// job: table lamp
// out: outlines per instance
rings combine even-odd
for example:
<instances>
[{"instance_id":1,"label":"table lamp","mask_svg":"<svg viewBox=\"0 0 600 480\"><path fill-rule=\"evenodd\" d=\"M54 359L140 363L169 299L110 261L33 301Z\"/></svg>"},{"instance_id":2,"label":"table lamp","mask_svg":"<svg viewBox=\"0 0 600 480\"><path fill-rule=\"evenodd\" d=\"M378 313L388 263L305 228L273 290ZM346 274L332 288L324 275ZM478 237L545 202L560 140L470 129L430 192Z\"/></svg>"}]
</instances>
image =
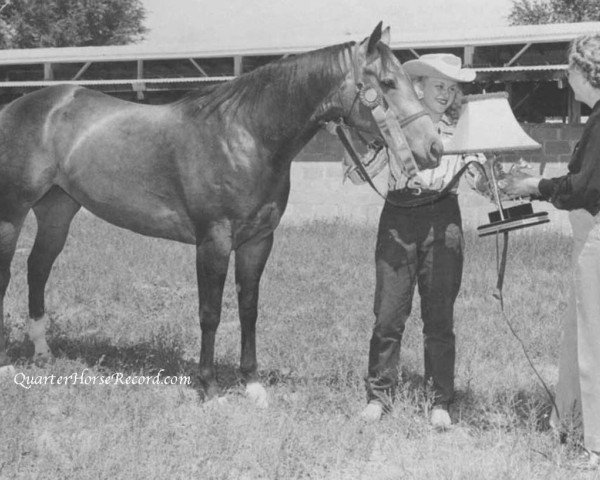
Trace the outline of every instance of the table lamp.
<instances>
[{"instance_id":1,"label":"table lamp","mask_svg":"<svg viewBox=\"0 0 600 480\"><path fill-rule=\"evenodd\" d=\"M542 146L526 134L516 120L508 102L508 94L504 92L487 94L469 95L464 97L462 110L453 136L444 149L445 154L487 153L492 155L490 160L491 183L494 199L499 210L488 213L490 223L477 228L479 236L484 236L524 228L549 222L547 211L534 213L531 203L521 203L507 208L503 207L500 197L498 183L494 166L498 153L519 150L538 150Z\"/></svg>"}]
</instances>

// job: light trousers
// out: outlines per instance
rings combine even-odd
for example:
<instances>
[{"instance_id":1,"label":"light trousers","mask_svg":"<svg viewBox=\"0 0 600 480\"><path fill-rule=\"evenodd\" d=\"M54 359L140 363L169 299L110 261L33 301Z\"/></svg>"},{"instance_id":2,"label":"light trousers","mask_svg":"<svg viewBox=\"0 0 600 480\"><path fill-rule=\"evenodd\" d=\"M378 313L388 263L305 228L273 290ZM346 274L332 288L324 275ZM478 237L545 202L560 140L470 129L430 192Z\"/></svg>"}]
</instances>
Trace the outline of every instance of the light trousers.
<instances>
[{"instance_id":1,"label":"light trousers","mask_svg":"<svg viewBox=\"0 0 600 480\"><path fill-rule=\"evenodd\" d=\"M554 427L563 429L568 426L583 427L584 445L587 450L600 451L600 215L595 217L585 210L581 209L569 212L573 234L572 275L570 300L564 321L559 364L559 378L556 390L556 404L559 412L553 411L551 423Z\"/></svg>"}]
</instances>

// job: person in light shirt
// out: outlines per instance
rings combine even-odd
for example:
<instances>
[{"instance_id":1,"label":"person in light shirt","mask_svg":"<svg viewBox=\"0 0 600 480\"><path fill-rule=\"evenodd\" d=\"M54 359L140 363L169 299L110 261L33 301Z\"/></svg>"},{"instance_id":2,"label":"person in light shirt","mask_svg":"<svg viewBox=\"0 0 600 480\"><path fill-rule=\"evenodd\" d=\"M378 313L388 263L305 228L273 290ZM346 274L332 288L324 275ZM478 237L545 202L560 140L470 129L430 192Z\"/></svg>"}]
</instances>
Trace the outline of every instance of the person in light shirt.
<instances>
[{"instance_id":1,"label":"person in light shirt","mask_svg":"<svg viewBox=\"0 0 600 480\"><path fill-rule=\"evenodd\" d=\"M410 314L414 291L417 285L421 300L421 316L423 321L425 380L432 387L433 401L430 422L435 428L442 429L451 425L448 408L453 399L454 390L455 337L453 328L454 303L460 288L463 265L463 241L461 217L457 195L458 182L440 197L440 193L470 158L460 155L445 155L437 168L419 172L417 177L409 180L396 162L389 160L389 192L380 219L376 248L376 287L374 303L375 322L371 338L366 381L368 406L362 411L362 417L369 421L377 420L390 408L399 374L400 347L406 321ZM410 76L423 106L437 125L443 141L451 139L460 104L459 82L473 82L476 72L462 67L460 58L450 54L429 54L407 62L402 66ZM402 208L396 205L429 198L433 199L429 205ZM388 155L383 149L378 155Z\"/></svg>"},{"instance_id":2,"label":"person in light shirt","mask_svg":"<svg viewBox=\"0 0 600 480\"><path fill-rule=\"evenodd\" d=\"M572 266L570 280L571 293L569 303L563 322L563 333L560 350L558 383L556 389L556 399L550 424L561 433L572 431L581 431L583 435L583 467L596 469L600 467L600 117L600 34L579 37L572 42L569 52L568 81L576 99L592 109L580 139L574 150L565 175L549 179L524 175L509 176L499 184L506 194L516 197L526 196L550 202L558 209L568 211L573 234Z\"/></svg>"}]
</instances>

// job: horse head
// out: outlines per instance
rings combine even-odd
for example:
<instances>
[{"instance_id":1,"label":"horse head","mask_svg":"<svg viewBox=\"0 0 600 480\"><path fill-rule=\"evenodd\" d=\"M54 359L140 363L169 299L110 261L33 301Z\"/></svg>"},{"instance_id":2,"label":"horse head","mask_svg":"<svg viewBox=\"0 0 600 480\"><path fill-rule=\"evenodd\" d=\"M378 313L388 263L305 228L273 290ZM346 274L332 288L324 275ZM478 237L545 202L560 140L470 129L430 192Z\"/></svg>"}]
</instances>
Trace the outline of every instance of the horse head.
<instances>
[{"instance_id":1,"label":"horse head","mask_svg":"<svg viewBox=\"0 0 600 480\"><path fill-rule=\"evenodd\" d=\"M342 118L350 127L376 138L381 142L386 143L373 116L373 105L378 104L391 112L399 124L419 168L424 169L436 167L444 150L436 129L429 115L424 110L416 94L411 80L392 51L389 46L390 39L389 26L383 31L380 22L370 36L360 43L355 45L352 51L351 67L337 95Z\"/></svg>"}]
</instances>

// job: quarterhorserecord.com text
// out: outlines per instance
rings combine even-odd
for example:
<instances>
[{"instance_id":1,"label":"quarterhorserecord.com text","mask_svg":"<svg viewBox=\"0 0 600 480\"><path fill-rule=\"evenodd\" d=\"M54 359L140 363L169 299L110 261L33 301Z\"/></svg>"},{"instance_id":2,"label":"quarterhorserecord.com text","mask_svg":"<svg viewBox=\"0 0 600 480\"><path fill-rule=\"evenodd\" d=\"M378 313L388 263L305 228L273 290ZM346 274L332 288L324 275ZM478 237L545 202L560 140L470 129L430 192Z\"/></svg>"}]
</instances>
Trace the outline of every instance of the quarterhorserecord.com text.
<instances>
[{"instance_id":1,"label":"quarterhorserecord.com text","mask_svg":"<svg viewBox=\"0 0 600 480\"><path fill-rule=\"evenodd\" d=\"M109 375L104 375L94 374L87 368L78 373L76 372L69 375L28 375L22 372L14 374L14 383L25 389L29 389L35 386L58 385L93 385L108 386L131 385L191 385L191 377L187 376L163 376L164 368L154 375L127 375L121 372L117 372Z\"/></svg>"}]
</instances>

